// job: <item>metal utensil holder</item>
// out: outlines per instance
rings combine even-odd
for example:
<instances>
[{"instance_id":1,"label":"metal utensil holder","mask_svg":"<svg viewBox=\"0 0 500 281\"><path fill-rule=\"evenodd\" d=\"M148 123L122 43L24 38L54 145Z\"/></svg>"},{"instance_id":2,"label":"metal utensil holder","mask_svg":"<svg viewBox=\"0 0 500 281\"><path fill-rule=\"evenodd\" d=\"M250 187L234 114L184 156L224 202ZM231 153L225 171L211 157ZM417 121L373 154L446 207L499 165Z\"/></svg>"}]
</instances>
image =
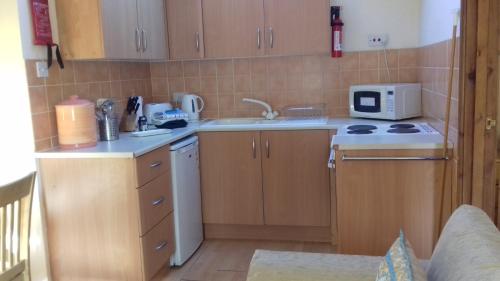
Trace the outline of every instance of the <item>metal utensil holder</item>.
<instances>
[{"instance_id":1,"label":"metal utensil holder","mask_svg":"<svg viewBox=\"0 0 500 281\"><path fill-rule=\"evenodd\" d=\"M118 140L119 138L119 121L117 117L115 117L105 116L104 118L98 121L99 123L99 130L101 141L111 141Z\"/></svg>"}]
</instances>

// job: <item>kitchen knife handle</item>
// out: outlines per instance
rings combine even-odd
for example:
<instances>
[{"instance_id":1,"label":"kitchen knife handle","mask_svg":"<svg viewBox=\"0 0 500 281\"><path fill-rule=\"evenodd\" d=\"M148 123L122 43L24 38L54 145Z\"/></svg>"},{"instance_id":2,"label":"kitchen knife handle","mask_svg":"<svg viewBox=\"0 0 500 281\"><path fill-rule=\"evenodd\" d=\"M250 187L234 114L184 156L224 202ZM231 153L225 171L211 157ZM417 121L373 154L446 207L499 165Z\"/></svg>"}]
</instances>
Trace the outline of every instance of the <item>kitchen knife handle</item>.
<instances>
[{"instance_id":1,"label":"kitchen knife handle","mask_svg":"<svg viewBox=\"0 0 500 281\"><path fill-rule=\"evenodd\" d=\"M141 44L142 39L139 37L141 37L139 28L136 28L135 33L136 49L137 52L140 52L141 48L141 46L142 42Z\"/></svg>"},{"instance_id":2,"label":"kitchen knife handle","mask_svg":"<svg viewBox=\"0 0 500 281\"><path fill-rule=\"evenodd\" d=\"M260 35L261 31L260 33L260 28L261 27L257 28L257 48L260 49L261 47L261 42Z\"/></svg>"}]
</instances>

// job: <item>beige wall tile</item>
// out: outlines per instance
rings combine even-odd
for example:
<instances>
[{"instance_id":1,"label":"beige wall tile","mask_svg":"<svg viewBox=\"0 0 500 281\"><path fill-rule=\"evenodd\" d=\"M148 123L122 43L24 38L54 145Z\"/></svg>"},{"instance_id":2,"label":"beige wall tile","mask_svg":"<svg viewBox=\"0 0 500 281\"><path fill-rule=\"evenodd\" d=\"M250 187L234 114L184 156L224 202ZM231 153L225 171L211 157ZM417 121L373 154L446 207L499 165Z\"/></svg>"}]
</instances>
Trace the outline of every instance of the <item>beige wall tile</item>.
<instances>
[{"instance_id":1,"label":"beige wall tile","mask_svg":"<svg viewBox=\"0 0 500 281\"><path fill-rule=\"evenodd\" d=\"M320 73L322 70L322 60L326 57L322 56L303 56L304 73Z\"/></svg>"},{"instance_id":2,"label":"beige wall tile","mask_svg":"<svg viewBox=\"0 0 500 281\"><path fill-rule=\"evenodd\" d=\"M292 73L287 75L286 85L286 89L289 91L295 91L302 90L303 80L303 74L301 73Z\"/></svg>"},{"instance_id":3,"label":"beige wall tile","mask_svg":"<svg viewBox=\"0 0 500 281\"><path fill-rule=\"evenodd\" d=\"M204 92L217 92L217 78L214 76L208 76L206 77L201 77L201 91Z\"/></svg>"},{"instance_id":4,"label":"beige wall tile","mask_svg":"<svg viewBox=\"0 0 500 281\"><path fill-rule=\"evenodd\" d=\"M323 74L323 81L322 79L323 85L323 89L325 90L329 90L340 89L340 73L338 72L326 72L324 73Z\"/></svg>"},{"instance_id":5,"label":"beige wall tile","mask_svg":"<svg viewBox=\"0 0 500 281\"><path fill-rule=\"evenodd\" d=\"M151 78L163 78L167 76L166 63L162 62L151 62L150 65Z\"/></svg>"},{"instance_id":6,"label":"beige wall tile","mask_svg":"<svg viewBox=\"0 0 500 281\"><path fill-rule=\"evenodd\" d=\"M216 76L217 74L217 66L215 61L211 60L200 61L200 72L201 76Z\"/></svg>"},{"instance_id":7,"label":"beige wall tile","mask_svg":"<svg viewBox=\"0 0 500 281\"><path fill-rule=\"evenodd\" d=\"M397 68L390 68L389 70L389 74L386 68L380 68L379 71L379 75L380 83L398 83L399 81L399 72Z\"/></svg>"},{"instance_id":8,"label":"beige wall tile","mask_svg":"<svg viewBox=\"0 0 500 281\"><path fill-rule=\"evenodd\" d=\"M185 80L185 90L188 92L199 93L201 90L201 81L200 77L186 77Z\"/></svg>"},{"instance_id":9,"label":"beige wall tile","mask_svg":"<svg viewBox=\"0 0 500 281\"><path fill-rule=\"evenodd\" d=\"M182 78L177 77L173 78L168 78L168 80L169 94L172 95L177 92L184 92L185 90L184 79Z\"/></svg>"},{"instance_id":10,"label":"beige wall tile","mask_svg":"<svg viewBox=\"0 0 500 281\"><path fill-rule=\"evenodd\" d=\"M378 69L379 65L379 55L378 51L370 51L368 52L360 52L359 55L360 66L359 66L361 70L372 69Z\"/></svg>"},{"instance_id":11,"label":"beige wall tile","mask_svg":"<svg viewBox=\"0 0 500 281\"><path fill-rule=\"evenodd\" d=\"M295 74L304 72L304 62L302 58L302 56L291 56L293 57L288 57L286 58L287 72Z\"/></svg>"},{"instance_id":12,"label":"beige wall tile","mask_svg":"<svg viewBox=\"0 0 500 281\"><path fill-rule=\"evenodd\" d=\"M287 72L287 61L285 57L272 57L274 58L269 58L267 61L267 70L269 74L286 74Z\"/></svg>"},{"instance_id":13,"label":"beige wall tile","mask_svg":"<svg viewBox=\"0 0 500 281\"><path fill-rule=\"evenodd\" d=\"M200 65L199 61L184 61L183 64L184 72L184 76L187 77L196 77L200 75Z\"/></svg>"},{"instance_id":14,"label":"beige wall tile","mask_svg":"<svg viewBox=\"0 0 500 281\"><path fill-rule=\"evenodd\" d=\"M383 50L379 52L379 67L382 68L386 68L387 66L390 68L398 68L399 64L399 50L395 50L394 49L390 50L386 50L385 53Z\"/></svg>"},{"instance_id":15,"label":"beige wall tile","mask_svg":"<svg viewBox=\"0 0 500 281\"><path fill-rule=\"evenodd\" d=\"M52 148L52 146L51 139L49 138L41 140L39 140L35 141L35 151L39 152L46 151Z\"/></svg>"},{"instance_id":16,"label":"beige wall tile","mask_svg":"<svg viewBox=\"0 0 500 281\"><path fill-rule=\"evenodd\" d=\"M359 84L360 76L360 72L355 70L351 71L346 71L340 72L340 89L348 89L353 85Z\"/></svg>"},{"instance_id":17,"label":"beige wall tile","mask_svg":"<svg viewBox=\"0 0 500 281\"><path fill-rule=\"evenodd\" d=\"M360 83L363 84L370 84L379 83L380 79L379 78L379 70L377 69L373 70L360 70Z\"/></svg>"},{"instance_id":18,"label":"beige wall tile","mask_svg":"<svg viewBox=\"0 0 500 281\"><path fill-rule=\"evenodd\" d=\"M322 68L323 72L328 73L336 73L340 71L340 65L341 63L340 58L332 58L328 56L328 57L323 58L322 63Z\"/></svg>"},{"instance_id":19,"label":"beige wall tile","mask_svg":"<svg viewBox=\"0 0 500 281\"><path fill-rule=\"evenodd\" d=\"M238 92L250 92L251 90L251 77L248 73L247 75L235 75L234 79L235 87L235 91Z\"/></svg>"},{"instance_id":20,"label":"beige wall tile","mask_svg":"<svg viewBox=\"0 0 500 281\"><path fill-rule=\"evenodd\" d=\"M248 59L235 59L234 62L234 71L235 75L246 74L250 74L250 60Z\"/></svg>"},{"instance_id":21,"label":"beige wall tile","mask_svg":"<svg viewBox=\"0 0 500 281\"><path fill-rule=\"evenodd\" d=\"M272 91L285 91L286 89L286 74L270 74L268 75L267 84L267 90Z\"/></svg>"},{"instance_id":22,"label":"beige wall tile","mask_svg":"<svg viewBox=\"0 0 500 281\"><path fill-rule=\"evenodd\" d=\"M174 61L170 62L167 62L167 75L169 78L172 77L183 77L183 66L181 61Z\"/></svg>"},{"instance_id":23,"label":"beige wall tile","mask_svg":"<svg viewBox=\"0 0 500 281\"><path fill-rule=\"evenodd\" d=\"M322 89L322 74L320 73L305 73L303 79L303 89L306 91L321 91Z\"/></svg>"},{"instance_id":24,"label":"beige wall tile","mask_svg":"<svg viewBox=\"0 0 500 281\"><path fill-rule=\"evenodd\" d=\"M48 105L47 101L46 88L43 86L32 86L28 88L29 92L29 96L31 111L33 114L36 113L47 112L48 110Z\"/></svg>"},{"instance_id":25,"label":"beige wall tile","mask_svg":"<svg viewBox=\"0 0 500 281\"><path fill-rule=\"evenodd\" d=\"M121 66L122 66L121 62L116 61L107 63L109 64L110 80L115 81L121 80Z\"/></svg>"},{"instance_id":26,"label":"beige wall tile","mask_svg":"<svg viewBox=\"0 0 500 281\"><path fill-rule=\"evenodd\" d=\"M47 94L48 108L49 111L55 111L55 105L59 104L62 101L63 97L63 86L47 86L46 90ZM36 113L34 112L32 111L32 113Z\"/></svg>"},{"instance_id":27,"label":"beige wall tile","mask_svg":"<svg viewBox=\"0 0 500 281\"><path fill-rule=\"evenodd\" d=\"M218 60L216 61L217 67L217 76L230 76L234 75L234 69L233 60L231 59L227 59L223 60Z\"/></svg>"},{"instance_id":28,"label":"beige wall tile","mask_svg":"<svg viewBox=\"0 0 500 281\"><path fill-rule=\"evenodd\" d=\"M233 76L217 76L217 81L218 93L225 93L225 94L234 92L234 81Z\"/></svg>"},{"instance_id":29,"label":"beige wall tile","mask_svg":"<svg viewBox=\"0 0 500 281\"><path fill-rule=\"evenodd\" d=\"M60 69L61 79L61 83L67 84L72 83L76 82L75 81L74 63L71 61L67 61L63 64L65 64L65 68L64 69Z\"/></svg>"},{"instance_id":30,"label":"beige wall tile","mask_svg":"<svg viewBox=\"0 0 500 281\"><path fill-rule=\"evenodd\" d=\"M399 67L416 67L417 65L417 49L413 48L408 48L410 49L401 49L399 52Z\"/></svg>"},{"instance_id":31,"label":"beige wall tile","mask_svg":"<svg viewBox=\"0 0 500 281\"><path fill-rule=\"evenodd\" d=\"M267 71L266 59L264 58L252 58L251 60L250 58L251 66L251 73L254 74L265 74Z\"/></svg>"},{"instance_id":32,"label":"beige wall tile","mask_svg":"<svg viewBox=\"0 0 500 281\"><path fill-rule=\"evenodd\" d=\"M153 78L151 79L152 95L155 96L168 96L169 94L168 79L166 78Z\"/></svg>"},{"instance_id":33,"label":"beige wall tile","mask_svg":"<svg viewBox=\"0 0 500 281\"><path fill-rule=\"evenodd\" d=\"M62 82L61 75L61 71L59 66L55 60L52 65L49 69L49 75L47 79L46 80L46 85L50 85L61 84Z\"/></svg>"},{"instance_id":34,"label":"beige wall tile","mask_svg":"<svg viewBox=\"0 0 500 281\"><path fill-rule=\"evenodd\" d=\"M342 54L344 55L340 58L338 60L340 64L340 70L342 71L355 70L359 69L359 53L357 52L347 52Z\"/></svg>"},{"instance_id":35,"label":"beige wall tile","mask_svg":"<svg viewBox=\"0 0 500 281\"><path fill-rule=\"evenodd\" d=\"M99 81L109 81L109 68L107 62L89 61L79 61L75 62L74 61L75 80L77 83L81 83ZM125 75L129 75L129 71L127 71Z\"/></svg>"},{"instance_id":36,"label":"beige wall tile","mask_svg":"<svg viewBox=\"0 0 500 281\"><path fill-rule=\"evenodd\" d=\"M34 136L35 140L45 139L50 137L51 135L50 121L49 114L47 111L46 113L42 113L33 115L32 117Z\"/></svg>"},{"instance_id":37,"label":"beige wall tile","mask_svg":"<svg viewBox=\"0 0 500 281\"><path fill-rule=\"evenodd\" d=\"M399 82L404 83L413 83L417 82L417 69L415 68L400 68L399 71Z\"/></svg>"},{"instance_id":38,"label":"beige wall tile","mask_svg":"<svg viewBox=\"0 0 500 281\"><path fill-rule=\"evenodd\" d=\"M265 74L256 74L252 73L251 79L252 81L251 82L252 92L255 92L266 91L267 85L267 75Z\"/></svg>"}]
</instances>

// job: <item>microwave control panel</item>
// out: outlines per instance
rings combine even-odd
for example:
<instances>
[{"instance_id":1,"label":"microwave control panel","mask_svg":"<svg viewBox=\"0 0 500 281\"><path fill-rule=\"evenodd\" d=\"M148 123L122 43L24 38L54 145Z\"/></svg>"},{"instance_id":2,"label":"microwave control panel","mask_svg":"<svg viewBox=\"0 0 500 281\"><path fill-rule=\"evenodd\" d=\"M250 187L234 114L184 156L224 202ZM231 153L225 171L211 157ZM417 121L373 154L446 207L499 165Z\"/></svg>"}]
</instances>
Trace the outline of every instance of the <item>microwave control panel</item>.
<instances>
[{"instance_id":1,"label":"microwave control panel","mask_svg":"<svg viewBox=\"0 0 500 281\"><path fill-rule=\"evenodd\" d=\"M387 112L394 113L395 107L394 95L394 91L390 90L392 91L387 91L386 100L386 108Z\"/></svg>"}]
</instances>

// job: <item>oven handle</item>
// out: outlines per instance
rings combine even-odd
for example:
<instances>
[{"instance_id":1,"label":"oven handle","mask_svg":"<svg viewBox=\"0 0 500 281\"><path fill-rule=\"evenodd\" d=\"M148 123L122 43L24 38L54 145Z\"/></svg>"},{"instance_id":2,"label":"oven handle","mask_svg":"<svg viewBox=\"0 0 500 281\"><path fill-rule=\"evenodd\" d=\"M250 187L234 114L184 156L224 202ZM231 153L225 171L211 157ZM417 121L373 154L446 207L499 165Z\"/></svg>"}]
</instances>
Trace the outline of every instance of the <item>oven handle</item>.
<instances>
[{"instance_id":1,"label":"oven handle","mask_svg":"<svg viewBox=\"0 0 500 281\"><path fill-rule=\"evenodd\" d=\"M349 157L351 156L342 155L341 161L346 161L434 161L449 160L449 158L447 157Z\"/></svg>"}]
</instances>

